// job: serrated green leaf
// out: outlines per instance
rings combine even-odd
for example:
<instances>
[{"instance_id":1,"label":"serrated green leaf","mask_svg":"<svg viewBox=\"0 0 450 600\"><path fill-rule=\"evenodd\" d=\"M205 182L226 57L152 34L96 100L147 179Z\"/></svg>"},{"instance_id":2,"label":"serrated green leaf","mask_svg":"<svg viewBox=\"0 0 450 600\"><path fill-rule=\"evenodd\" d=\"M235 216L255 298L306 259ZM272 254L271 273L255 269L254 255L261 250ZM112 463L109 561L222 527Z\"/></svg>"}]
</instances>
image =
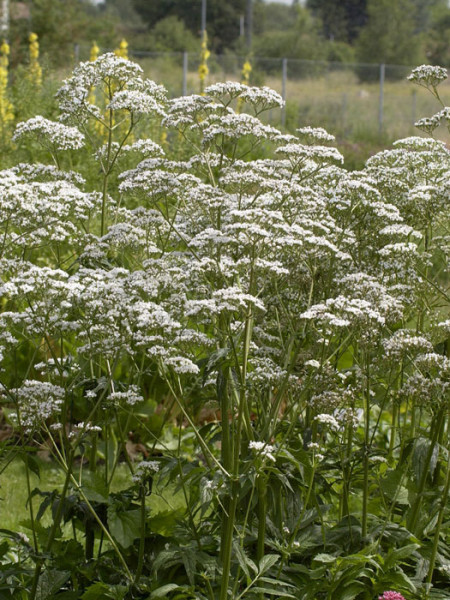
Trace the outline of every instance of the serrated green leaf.
<instances>
[{"instance_id":1,"label":"serrated green leaf","mask_svg":"<svg viewBox=\"0 0 450 600\"><path fill-rule=\"evenodd\" d=\"M402 471L394 470L387 472L386 476L381 481L381 489L388 499L398 504L409 505L408 490L402 484L403 480L405 479Z\"/></svg>"},{"instance_id":2,"label":"serrated green leaf","mask_svg":"<svg viewBox=\"0 0 450 600\"><path fill-rule=\"evenodd\" d=\"M355 582L345 587L342 591L337 593L336 598L336 600L352 600L357 597L360 593L366 589L366 586L363 584Z\"/></svg>"},{"instance_id":3,"label":"serrated green leaf","mask_svg":"<svg viewBox=\"0 0 450 600\"><path fill-rule=\"evenodd\" d=\"M109 587L105 584L101 582L97 582L89 587L84 593L81 597L82 600L104 600L107 596L107 592L109 591Z\"/></svg>"},{"instance_id":4,"label":"serrated green leaf","mask_svg":"<svg viewBox=\"0 0 450 600\"><path fill-rule=\"evenodd\" d=\"M150 600L161 598L165 598L169 592L179 589L180 589L180 586L176 584L172 583L161 586L161 587L158 588L151 593L149 597Z\"/></svg>"},{"instance_id":5,"label":"serrated green leaf","mask_svg":"<svg viewBox=\"0 0 450 600\"><path fill-rule=\"evenodd\" d=\"M252 587L251 589L253 593L262 593L268 596L269 595L273 595L278 597L291 598L295 600L296 598L297 597L289 593L281 590L271 589L272 588L256 587Z\"/></svg>"},{"instance_id":6,"label":"serrated green leaf","mask_svg":"<svg viewBox=\"0 0 450 600\"><path fill-rule=\"evenodd\" d=\"M268 554L263 557L260 561L258 567L260 576L266 572L273 566L277 563L279 559L279 555Z\"/></svg>"},{"instance_id":7,"label":"serrated green leaf","mask_svg":"<svg viewBox=\"0 0 450 600\"><path fill-rule=\"evenodd\" d=\"M108 525L111 533L114 538L122 547L127 548L132 545L135 539L139 538L142 533L143 536L145 532L141 532L140 527L141 523L140 514L140 510L136 509L127 511L120 510L116 510L115 507L109 506L107 511L108 515Z\"/></svg>"},{"instance_id":8,"label":"serrated green leaf","mask_svg":"<svg viewBox=\"0 0 450 600\"><path fill-rule=\"evenodd\" d=\"M37 586L36 594L35 596L36 600L48 600L53 595L58 592L70 576L70 572L66 571L46 570L40 575Z\"/></svg>"},{"instance_id":9,"label":"serrated green leaf","mask_svg":"<svg viewBox=\"0 0 450 600\"><path fill-rule=\"evenodd\" d=\"M89 501L98 502L102 503L108 501L108 490L104 478L97 473L85 470L83 474L82 489L84 493Z\"/></svg>"},{"instance_id":10,"label":"serrated green leaf","mask_svg":"<svg viewBox=\"0 0 450 600\"><path fill-rule=\"evenodd\" d=\"M248 558L238 542L234 540L233 545L233 553L235 557L236 557L241 568L249 581L250 579L250 574L248 564Z\"/></svg>"},{"instance_id":11,"label":"serrated green leaf","mask_svg":"<svg viewBox=\"0 0 450 600\"><path fill-rule=\"evenodd\" d=\"M324 553L320 553L313 558L313 562L317 562L327 564L333 563L336 561L336 557L332 555Z\"/></svg>"},{"instance_id":12,"label":"serrated green leaf","mask_svg":"<svg viewBox=\"0 0 450 600\"><path fill-rule=\"evenodd\" d=\"M385 567L393 566L404 559L409 557L421 546L418 544L412 543L396 549L390 550L385 560Z\"/></svg>"}]
</instances>

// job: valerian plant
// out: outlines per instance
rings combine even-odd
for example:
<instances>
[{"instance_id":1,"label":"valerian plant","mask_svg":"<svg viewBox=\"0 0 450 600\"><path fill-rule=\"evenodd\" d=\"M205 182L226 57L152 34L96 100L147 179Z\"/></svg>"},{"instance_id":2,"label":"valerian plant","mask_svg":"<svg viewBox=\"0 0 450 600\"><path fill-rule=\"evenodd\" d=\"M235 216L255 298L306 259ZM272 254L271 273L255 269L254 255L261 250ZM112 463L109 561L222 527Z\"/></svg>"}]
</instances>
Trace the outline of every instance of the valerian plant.
<instances>
[{"instance_id":1,"label":"valerian plant","mask_svg":"<svg viewBox=\"0 0 450 600\"><path fill-rule=\"evenodd\" d=\"M283 106L281 97L271 90L231 82L207 87L203 95L169 99L163 87L143 78L140 66L108 53L77 68L56 95L61 109L59 122L36 117L16 126L15 143L32 149L36 160L0 172L2 311L0 315L1 383L4 418L14 426L14 436L2 445L2 477L7 479L9 463L19 458L25 463L29 536L3 530L1 546L2 595L15 598L155 598L235 599L294 598L306 600L449 597L450 555L448 550L450 321L448 287L450 155L443 142L412 136L371 158L363 171L348 172L330 134L319 128L303 127L288 135L259 120L263 111ZM54 490L32 489L33 474L40 471L34 452L45 446L64 474L63 486ZM422 66L412 77L438 95L441 70ZM117 492L112 485L123 462L130 471L129 486ZM145 459L137 463L130 449L137 438Z\"/></svg>"}]
</instances>

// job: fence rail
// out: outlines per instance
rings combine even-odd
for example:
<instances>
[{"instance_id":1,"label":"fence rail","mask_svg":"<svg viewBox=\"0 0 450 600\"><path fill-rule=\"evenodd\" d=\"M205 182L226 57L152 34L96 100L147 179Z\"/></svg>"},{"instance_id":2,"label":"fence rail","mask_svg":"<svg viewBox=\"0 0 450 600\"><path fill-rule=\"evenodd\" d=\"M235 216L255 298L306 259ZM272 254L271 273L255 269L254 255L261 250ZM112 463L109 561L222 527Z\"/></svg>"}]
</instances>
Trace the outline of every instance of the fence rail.
<instances>
[{"instance_id":1,"label":"fence rail","mask_svg":"<svg viewBox=\"0 0 450 600\"><path fill-rule=\"evenodd\" d=\"M280 93L286 102L285 110L272 110L267 119L272 123L292 129L303 125L322 126L337 136L346 138L385 135L391 138L417 134L414 123L419 117L432 115L440 109L436 102L426 90L418 88L405 79L414 66L362 63L345 63L255 56L251 58L252 70L250 83L254 85L267 85ZM159 83L163 83L172 97L199 92L198 68L200 59L199 55L191 53L130 51L130 58L141 64L146 75ZM245 57L231 54L210 55L208 63L209 69L208 83L227 80L239 81ZM89 46L76 46L74 54L75 62L89 59ZM450 100L450 83L443 83L441 98Z\"/></svg>"}]
</instances>

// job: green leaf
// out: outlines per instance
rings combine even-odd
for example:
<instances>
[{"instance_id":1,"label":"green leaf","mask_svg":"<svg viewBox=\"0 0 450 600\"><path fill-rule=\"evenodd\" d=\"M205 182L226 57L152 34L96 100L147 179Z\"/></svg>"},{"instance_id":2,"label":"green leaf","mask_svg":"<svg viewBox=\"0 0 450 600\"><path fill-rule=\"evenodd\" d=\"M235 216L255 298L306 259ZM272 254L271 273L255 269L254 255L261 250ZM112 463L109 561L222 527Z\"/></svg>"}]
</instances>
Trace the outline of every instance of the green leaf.
<instances>
[{"instance_id":1,"label":"green leaf","mask_svg":"<svg viewBox=\"0 0 450 600\"><path fill-rule=\"evenodd\" d=\"M141 527L140 510L137 509L126 511L121 510L109 505L107 512L109 530L114 538L122 547L127 548L133 544L134 540L140 537L140 535L144 535L143 530L141 533Z\"/></svg>"},{"instance_id":2,"label":"green leaf","mask_svg":"<svg viewBox=\"0 0 450 600\"><path fill-rule=\"evenodd\" d=\"M6 553L9 549L9 545L7 541L2 541L4 542L0 543L0 558L2 558Z\"/></svg>"},{"instance_id":3,"label":"green leaf","mask_svg":"<svg viewBox=\"0 0 450 600\"><path fill-rule=\"evenodd\" d=\"M252 587L251 590L254 593L262 593L266 595L266 596L271 595L277 596L280 597L296 599L296 596L294 596L284 591L269 588L257 587Z\"/></svg>"},{"instance_id":4,"label":"green leaf","mask_svg":"<svg viewBox=\"0 0 450 600\"><path fill-rule=\"evenodd\" d=\"M108 490L105 481L103 477L97 473L85 470L83 474L82 489L88 500L90 501L103 503L108 501Z\"/></svg>"},{"instance_id":5,"label":"green leaf","mask_svg":"<svg viewBox=\"0 0 450 600\"><path fill-rule=\"evenodd\" d=\"M260 561L258 567L260 576L266 572L273 566L277 563L279 559L279 555L268 554L263 557Z\"/></svg>"},{"instance_id":6,"label":"green leaf","mask_svg":"<svg viewBox=\"0 0 450 600\"><path fill-rule=\"evenodd\" d=\"M108 598L109 598L113 599L111 600L123 600L127 594L129 590L129 586L117 585L111 585L110 587L109 585Z\"/></svg>"},{"instance_id":7,"label":"green leaf","mask_svg":"<svg viewBox=\"0 0 450 600\"><path fill-rule=\"evenodd\" d=\"M89 587L82 596L81 595L82 600L104 600L108 598L107 594L110 588L105 584L100 582L97 582Z\"/></svg>"},{"instance_id":8,"label":"green leaf","mask_svg":"<svg viewBox=\"0 0 450 600\"><path fill-rule=\"evenodd\" d=\"M123 600L128 592L130 588L128 586L118 585L108 585L102 582L97 582L89 587L81 597L82 600Z\"/></svg>"},{"instance_id":9,"label":"green leaf","mask_svg":"<svg viewBox=\"0 0 450 600\"><path fill-rule=\"evenodd\" d=\"M396 563L400 562L404 559L410 557L420 546L420 544L412 543L397 549L390 550L385 560L385 567L388 568L396 565Z\"/></svg>"},{"instance_id":10,"label":"green leaf","mask_svg":"<svg viewBox=\"0 0 450 600\"><path fill-rule=\"evenodd\" d=\"M33 472L40 480L40 466L38 462L35 457L28 452L24 451L20 451L17 456L21 459L31 472Z\"/></svg>"},{"instance_id":11,"label":"green leaf","mask_svg":"<svg viewBox=\"0 0 450 600\"><path fill-rule=\"evenodd\" d=\"M339 594L336 598L340 600L352 600L357 597L360 593L366 589L365 585L361 583L352 583L344 588Z\"/></svg>"},{"instance_id":12,"label":"green leaf","mask_svg":"<svg viewBox=\"0 0 450 600\"><path fill-rule=\"evenodd\" d=\"M176 525L183 517L186 511L184 507L179 507L174 510L170 508L166 510L159 510L154 516L150 517L149 522L150 529L151 531L165 537L171 537Z\"/></svg>"},{"instance_id":13,"label":"green leaf","mask_svg":"<svg viewBox=\"0 0 450 600\"><path fill-rule=\"evenodd\" d=\"M151 593L149 597L151 600L159 598L166 598L168 593L175 590L180 589L180 586L176 584L172 583L161 586L161 587L158 588Z\"/></svg>"},{"instance_id":14,"label":"green leaf","mask_svg":"<svg viewBox=\"0 0 450 600\"><path fill-rule=\"evenodd\" d=\"M70 572L66 571L46 570L40 575L37 587L35 599L38 600L47 600L54 594L59 591L64 584L70 577Z\"/></svg>"},{"instance_id":15,"label":"green leaf","mask_svg":"<svg viewBox=\"0 0 450 600\"><path fill-rule=\"evenodd\" d=\"M428 452L430 448L431 440L424 438L418 438L415 443L413 453L413 459L412 463L414 470L416 481L419 482L427 465ZM436 466L439 450L436 443L433 450L429 468L429 474L432 475Z\"/></svg>"},{"instance_id":16,"label":"green leaf","mask_svg":"<svg viewBox=\"0 0 450 600\"><path fill-rule=\"evenodd\" d=\"M392 470L387 472L386 476L381 481L381 488L384 494L393 502L404 505L409 505L408 490L401 483L405 478L402 471Z\"/></svg>"},{"instance_id":17,"label":"green leaf","mask_svg":"<svg viewBox=\"0 0 450 600\"><path fill-rule=\"evenodd\" d=\"M241 568L249 581L251 577L249 569L249 566L255 574L258 572L258 569L254 562L247 556L245 552L237 541L233 541L233 552L237 559Z\"/></svg>"},{"instance_id":18,"label":"green leaf","mask_svg":"<svg viewBox=\"0 0 450 600\"><path fill-rule=\"evenodd\" d=\"M327 564L333 563L336 561L336 557L332 555L324 553L320 553L313 558L313 562L317 562Z\"/></svg>"}]
</instances>

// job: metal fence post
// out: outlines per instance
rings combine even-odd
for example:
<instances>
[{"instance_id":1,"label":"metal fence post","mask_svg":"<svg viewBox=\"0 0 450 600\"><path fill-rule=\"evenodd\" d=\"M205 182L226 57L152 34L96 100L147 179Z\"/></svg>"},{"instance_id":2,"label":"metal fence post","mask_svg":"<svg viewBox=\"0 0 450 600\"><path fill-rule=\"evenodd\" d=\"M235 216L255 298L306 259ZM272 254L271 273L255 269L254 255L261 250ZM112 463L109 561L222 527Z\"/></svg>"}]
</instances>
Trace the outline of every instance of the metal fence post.
<instances>
[{"instance_id":1,"label":"metal fence post","mask_svg":"<svg viewBox=\"0 0 450 600\"><path fill-rule=\"evenodd\" d=\"M379 100L379 112L378 116L379 134L381 134L383 129L383 120L384 98L384 91L385 69L385 64L380 64L380 77Z\"/></svg>"},{"instance_id":2,"label":"metal fence post","mask_svg":"<svg viewBox=\"0 0 450 600\"><path fill-rule=\"evenodd\" d=\"M417 120L417 91L414 89L412 92L412 123L414 126Z\"/></svg>"},{"instance_id":3,"label":"metal fence post","mask_svg":"<svg viewBox=\"0 0 450 600\"><path fill-rule=\"evenodd\" d=\"M286 103L286 94L287 74L287 65L288 59L284 58L282 60L282 100ZM286 125L286 104L284 104L281 115L281 123L283 127Z\"/></svg>"},{"instance_id":4,"label":"metal fence post","mask_svg":"<svg viewBox=\"0 0 450 600\"><path fill-rule=\"evenodd\" d=\"M185 50L183 53L183 63L182 84L182 95L185 96L187 95L187 86L188 64L188 54Z\"/></svg>"}]
</instances>

